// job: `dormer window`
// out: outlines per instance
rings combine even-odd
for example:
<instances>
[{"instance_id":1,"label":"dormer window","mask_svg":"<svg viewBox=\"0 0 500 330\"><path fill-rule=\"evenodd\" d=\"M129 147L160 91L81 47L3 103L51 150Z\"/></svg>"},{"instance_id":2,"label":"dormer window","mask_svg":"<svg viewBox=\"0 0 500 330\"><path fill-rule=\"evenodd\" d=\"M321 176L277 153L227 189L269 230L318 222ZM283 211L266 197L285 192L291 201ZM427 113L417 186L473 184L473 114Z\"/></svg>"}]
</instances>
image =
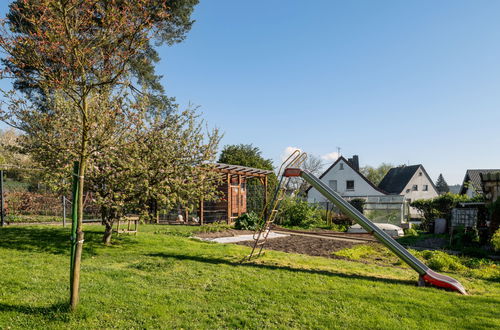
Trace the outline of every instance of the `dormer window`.
<instances>
[{"instance_id":1,"label":"dormer window","mask_svg":"<svg viewBox=\"0 0 500 330\"><path fill-rule=\"evenodd\" d=\"M339 169L342 170L344 169L344 164L343 163L339 163Z\"/></svg>"}]
</instances>

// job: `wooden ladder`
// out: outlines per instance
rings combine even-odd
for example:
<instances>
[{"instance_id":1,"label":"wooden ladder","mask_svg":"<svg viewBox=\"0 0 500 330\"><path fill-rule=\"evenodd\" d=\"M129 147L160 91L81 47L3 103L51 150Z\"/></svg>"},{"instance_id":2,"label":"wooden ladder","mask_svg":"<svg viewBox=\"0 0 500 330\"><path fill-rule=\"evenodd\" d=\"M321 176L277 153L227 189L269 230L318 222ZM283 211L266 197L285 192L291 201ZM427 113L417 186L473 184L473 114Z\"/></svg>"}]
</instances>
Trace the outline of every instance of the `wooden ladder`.
<instances>
[{"instance_id":1,"label":"wooden ladder","mask_svg":"<svg viewBox=\"0 0 500 330\"><path fill-rule=\"evenodd\" d=\"M245 261L249 261L253 258L257 258L263 254L262 250L267 240L268 236L277 217L280 205L286 194L290 178L283 176L284 170L289 167L298 167L307 159L307 154L303 153L296 149L282 164L278 172L278 177L281 177L278 186L270 203L268 209L268 204L264 207L262 219L264 219L262 225L257 228L253 236L254 242L251 253L242 260Z\"/></svg>"}]
</instances>

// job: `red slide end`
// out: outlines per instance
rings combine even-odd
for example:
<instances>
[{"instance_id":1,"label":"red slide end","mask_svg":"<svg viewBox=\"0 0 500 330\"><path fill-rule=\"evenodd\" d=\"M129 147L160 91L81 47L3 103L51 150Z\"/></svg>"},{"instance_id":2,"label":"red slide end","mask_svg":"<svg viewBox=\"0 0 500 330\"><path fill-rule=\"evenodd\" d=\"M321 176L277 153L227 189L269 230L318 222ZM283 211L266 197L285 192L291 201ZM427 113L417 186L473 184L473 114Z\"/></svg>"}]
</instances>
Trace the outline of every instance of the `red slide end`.
<instances>
[{"instance_id":1,"label":"red slide end","mask_svg":"<svg viewBox=\"0 0 500 330\"><path fill-rule=\"evenodd\" d=\"M301 169L297 168L286 168L283 174L283 176L288 177L299 177L302 171Z\"/></svg>"},{"instance_id":2,"label":"red slide end","mask_svg":"<svg viewBox=\"0 0 500 330\"><path fill-rule=\"evenodd\" d=\"M461 283L451 277L440 274L429 269L426 274L421 277L425 282L435 286L447 289L458 292L462 294L467 295L465 288L461 284Z\"/></svg>"}]
</instances>

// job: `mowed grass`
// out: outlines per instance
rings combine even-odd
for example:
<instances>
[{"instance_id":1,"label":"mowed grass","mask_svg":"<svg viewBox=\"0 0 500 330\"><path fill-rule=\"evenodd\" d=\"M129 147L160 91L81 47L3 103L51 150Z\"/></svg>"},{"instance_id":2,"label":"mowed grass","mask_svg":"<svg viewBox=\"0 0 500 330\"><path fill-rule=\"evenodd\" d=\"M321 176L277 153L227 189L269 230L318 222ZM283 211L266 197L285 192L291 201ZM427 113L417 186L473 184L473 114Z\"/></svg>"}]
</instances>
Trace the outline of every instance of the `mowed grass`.
<instances>
[{"instance_id":1,"label":"mowed grass","mask_svg":"<svg viewBox=\"0 0 500 330\"><path fill-rule=\"evenodd\" d=\"M270 251L263 258L251 263L238 262L250 252L248 247L203 242L187 238L196 227L141 226L138 237L121 235L112 247L105 247L100 244L102 226L87 226L82 268L80 305L77 312L68 312L69 277L69 229L58 227L16 227L0 228L0 328L293 328L328 328L455 329L459 328L480 329L499 328L500 285L499 281L470 278L454 274L465 286L472 295L466 296L432 288L420 288L416 286L417 275L410 269L343 260L339 260Z\"/></svg>"}]
</instances>

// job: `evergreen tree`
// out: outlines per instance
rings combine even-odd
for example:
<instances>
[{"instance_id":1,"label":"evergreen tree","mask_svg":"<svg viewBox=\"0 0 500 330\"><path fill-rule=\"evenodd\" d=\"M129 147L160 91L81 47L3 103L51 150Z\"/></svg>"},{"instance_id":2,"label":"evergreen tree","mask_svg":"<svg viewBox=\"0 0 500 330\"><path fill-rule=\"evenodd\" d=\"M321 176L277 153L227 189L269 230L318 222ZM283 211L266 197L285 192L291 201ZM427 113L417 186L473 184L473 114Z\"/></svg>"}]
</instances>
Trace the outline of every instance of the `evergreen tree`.
<instances>
[{"instance_id":1,"label":"evergreen tree","mask_svg":"<svg viewBox=\"0 0 500 330\"><path fill-rule=\"evenodd\" d=\"M442 174L440 174L436 182L436 188L439 194L441 194L446 193L450 191L449 187L444 178Z\"/></svg>"}]
</instances>

